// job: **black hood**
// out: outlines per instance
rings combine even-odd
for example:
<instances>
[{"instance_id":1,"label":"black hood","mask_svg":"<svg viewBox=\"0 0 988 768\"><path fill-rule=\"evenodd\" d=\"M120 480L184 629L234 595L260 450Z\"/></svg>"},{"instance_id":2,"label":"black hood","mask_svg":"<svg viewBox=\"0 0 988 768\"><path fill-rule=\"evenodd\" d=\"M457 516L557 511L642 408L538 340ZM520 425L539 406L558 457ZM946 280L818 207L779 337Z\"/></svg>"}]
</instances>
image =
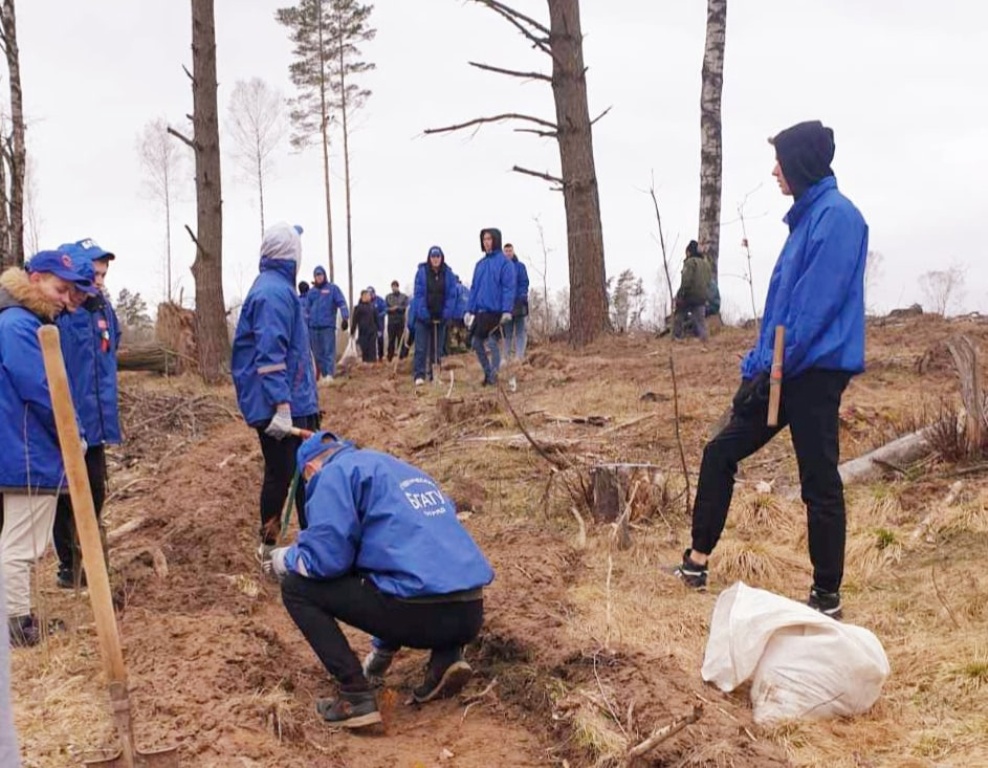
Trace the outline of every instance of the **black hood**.
<instances>
[{"instance_id":1,"label":"black hood","mask_svg":"<svg viewBox=\"0 0 988 768\"><path fill-rule=\"evenodd\" d=\"M480 237L481 251L484 251L483 240L484 233L490 233L493 238L493 251L500 251L502 248L502 238L501 231L496 228L485 228L480 231Z\"/></svg>"},{"instance_id":2,"label":"black hood","mask_svg":"<svg viewBox=\"0 0 988 768\"><path fill-rule=\"evenodd\" d=\"M830 165L834 157L835 149L834 135L832 129L826 127L819 121L807 121L795 125L780 132L771 141L776 151L776 156L786 181L797 200L810 187L822 179L834 175Z\"/></svg>"}]
</instances>

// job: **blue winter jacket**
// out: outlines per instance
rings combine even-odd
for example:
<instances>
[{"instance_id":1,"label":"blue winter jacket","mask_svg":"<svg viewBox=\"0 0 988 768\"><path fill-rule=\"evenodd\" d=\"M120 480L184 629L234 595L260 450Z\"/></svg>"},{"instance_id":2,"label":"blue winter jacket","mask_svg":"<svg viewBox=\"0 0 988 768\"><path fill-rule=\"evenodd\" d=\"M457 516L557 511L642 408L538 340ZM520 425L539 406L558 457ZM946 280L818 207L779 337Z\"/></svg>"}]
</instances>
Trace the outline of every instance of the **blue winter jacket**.
<instances>
[{"instance_id":1,"label":"blue winter jacket","mask_svg":"<svg viewBox=\"0 0 988 768\"><path fill-rule=\"evenodd\" d=\"M742 377L747 379L771 370L775 326L785 326L784 378L792 378L811 368L846 371L855 374L864 371L865 344L864 272L868 245L868 227L862 215L850 201L838 191L835 178L831 176L817 182L803 193L784 218L791 231L776 264L770 281L758 342L741 363Z\"/></svg>"},{"instance_id":2,"label":"blue winter jacket","mask_svg":"<svg viewBox=\"0 0 988 768\"><path fill-rule=\"evenodd\" d=\"M428 272L431 268L428 262L423 262L418 268L414 283L413 299L421 299L415 304L414 315L415 319L422 322L427 322L431 321L427 300L427 286ZM445 281L442 320L447 321L453 319L457 295L458 278L450 267L444 261L441 268L445 274Z\"/></svg>"},{"instance_id":3,"label":"blue winter jacket","mask_svg":"<svg viewBox=\"0 0 988 768\"><path fill-rule=\"evenodd\" d=\"M453 320L462 321L468 306L470 292L469 288L460 282L457 286L457 293L453 313Z\"/></svg>"},{"instance_id":4,"label":"blue winter jacket","mask_svg":"<svg viewBox=\"0 0 988 768\"><path fill-rule=\"evenodd\" d=\"M301 304L294 288L295 264L289 260L261 258L260 271L244 301L234 338L231 369L240 409L248 425L257 426L272 418L279 403L290 402L293 418L318 414L314 364L310 352L308 331L303 318Z\"/></svg>"},{"instance_id":5,"label":"blue winter jacket","mask_svg":"<svg viewBox=\"0 0 988 768\"><path fill-rule=\"evenodd\" d=\"M529 277L526 266L516 256L512 261L516 271L516 283L515 300L521 302L528 303L529 298L528 294L530 285Z\"/></svg>"},{"instance_id":6,"label":"blue winter jacket","mask_svg":"<svg viewBox=\"0 0 988 768\"><path fill-rule=\"evenodd\" d=\"M516 270L513 263L506 257L500 249L496 249L477 261L472 279L467 309L473 315L481 312L504 313L512 313L516 294L517 280Z\"/></svg>"},{"instance_id":7,"label":"blue winter jacket","mask_svg":"<svg viewBox=\"0 0 988 768\"><path fill-rule=\"evenodd\" d=\"M101 294L91 298L74 313L63 313L57 320L61 341L61 346L77 416L84 429L88 445L119 444L122 440L118 406L117 357L121 334L117 317L109 300Z\"/></svg>"},{"instance_id":8,"label":"blue winter jacket","mask_svg":"<svg viewBox=\"0 0 988 768\"><path fill-rule=\"evenodd\" d=\"M313 329L336 328L337 309L341 314L343 320L349 320L349 311L346 300L340 288L334 283L325 282L321 285L312 284L304 300L308 318L308 326ZM321 267L317 267L314 273L326 275L325 270Z\"/></svg>"},{"instance_id":9,"label":"blue winter jacket","mask_svg":"<svg viewBox=\"0 0 988 768\"><path fill-rule=\"evenodd\" d=\"M0 280L0 490L23 492L53 492L66 487L63 465L42 353L37 333L45 322L30 308L32 302L23 297L30 292L26 277L21 270L8 270Z\"/></svg>"},{"instance_id":10,"label":"blue winter jacket","mask_svg":"<svg viewBox=\"0 0 988 768\"><path fill-rule=\"evenodd\" d=\"M387 303L385 299L375 293L372 302L377 314L379 322L379 333L384 331L387 313Z\"/></svg>"},{"instance_id":11,"label":"blue winter jacket","mask_svg":"<svg viewBox=\"0 0 988 768\"><path fill-rule=\"evenodd\" d=\"M431 478L417 468L382 452L359 450L345 441L306 484L306 513L309 527L299 533L297 542L288 549L285 561L288 569L315 579L332 579L354 573L368 578L382 593L401 598L436 596L483 587L493 581L493 570L456 515L456 507ZM299 461L305 464L302 446Z\"/></svg>"}]
</instances>

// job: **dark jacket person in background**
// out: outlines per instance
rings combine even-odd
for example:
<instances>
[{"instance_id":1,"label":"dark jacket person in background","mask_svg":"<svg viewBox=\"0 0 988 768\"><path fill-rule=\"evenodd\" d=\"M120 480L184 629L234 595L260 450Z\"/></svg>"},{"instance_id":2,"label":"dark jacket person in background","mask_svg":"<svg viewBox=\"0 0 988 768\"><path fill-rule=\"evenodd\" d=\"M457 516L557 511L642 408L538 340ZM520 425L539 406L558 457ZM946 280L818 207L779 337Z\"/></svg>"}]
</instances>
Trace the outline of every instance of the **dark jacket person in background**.
<instances>
[{"instance_id":1,"label":"dark jacket person in background","mask_svg":"<svg viewBox=\"0 0 988 768\"><path fill-rule=\"evenodd\" d=\"M681 283L675 299L675 311L673 325L673 337L677 339L683 338L685 321L692 319L690 326L693 332L705 343L708 339L708 335L705 318L712 273L711 265L699 250L698 243L694 240L688 244L681 275Z\"/></svg>"},{"instance_id":2,"label":"dark jacket person in background","mask_svg":"<svg viewBox=\"0 0 988 768\"><path fill-rule=\"evenodd\" d=\"M798 464L803 499L808 513L808 546L814 574L808 605L836 619L842 615L840 590L845 556L846 517L842 483L838 471L839 449L839 410L842 394L852 376L864 371L865 349L864 271L868 244L868 226L858 209L839 191L831 166L835 148L833 131L815 120L794 125L773 138L777 162L773 171L782 193L795 199L785 219L790 232L770 279L759 339L741 363L742 383L734 398L731 422L705 446L693 514L692 543L675 572L686 585L700 589L706 587L708 559L723 531L732 496L738 462L756 452L788 424ZM779 426L767 427L769 382L775 327L786 329Z\"/></svg>"}]
</instances>

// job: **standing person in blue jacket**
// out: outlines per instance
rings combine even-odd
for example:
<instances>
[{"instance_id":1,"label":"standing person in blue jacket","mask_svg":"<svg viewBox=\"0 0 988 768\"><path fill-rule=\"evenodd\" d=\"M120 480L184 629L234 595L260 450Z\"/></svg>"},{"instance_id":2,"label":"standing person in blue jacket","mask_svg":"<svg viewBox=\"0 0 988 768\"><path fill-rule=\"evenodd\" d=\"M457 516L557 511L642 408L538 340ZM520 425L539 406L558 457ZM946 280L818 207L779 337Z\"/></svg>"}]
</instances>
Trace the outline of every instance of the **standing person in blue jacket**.
<instances>
[{"instance_id":1,"label":"standing person in blue jacket","mask_svg":"<svg viewBox=\"0 0 988 768\"><path fill-rule=\"evenodd\" d=\"M484 255L476 264L470 290L466 315L464 319L466 327L472 331L472 343L484 372L483 386L495 386L500 365L499 343L503 335L503 326L512 321L512 313L516 296L517 278L515 266L501 250L502 239L500 229L488 228L481 231L480 240ZM491 353L489 358L486 349Z\"/></svg>"},{"instance_id":2,"label":"standing person in blue jacket","mask_svg":"<svg viewBox=\"0 0 988 768\"><path fill-rule=\"evenodd\" d=\"M738 462L756 452L788 424L798 463L803 500L808 512L808 546L814 574L808 605L837 619L842 613L840 593L845 553L846 517L842 483L839 474L839 410L842 394L852 376L864 370L865 323L864 276L869 227L858 210L839 190L831 166L835 148L832 130L813 120L792 126L772 138L777 160L773 173L783 194L796 199L785 218L790 232L770 279L759 339L741 363L742 383L733 399L733 413L729 424L705 446L693 514L692 543L675 572L686 585L700 589L706 587L708 559L723 530L732 496ZM779 425L767 427L769 382L775 326L786 328Z\"/></svg>"},{"instance_id":3,"label":"standing person in blue jacket","mask_svg":"<svg viewBox=\"0 0 988 768\"><path fill-rule=\"evenodd\" d=\"M377 355L376 360L383 363L385 353L384 340L388 308L387 303L385 299L377 295L373 286L369 286L367 290L370 294L371 300L378 317L378 328L376 344Z\"/></svg>"},{"instance_id":4,"label":"standing person in blue jacket","mask_svg":"<svg viewBox=\"0 0 988 768\"><path fill-rule=\"evenodd\" d=\"M247 424L257 431L264 460L264 475L260 498L260 544L257 555L264 564L277 540L281 513L295 472L295 455L301 440L292 434L293 428L314 431L319 427L319 410L307 328L303 318L301 303L295 291L295 278L301 258L301 242L298 229L280 222L265 230L260 251L260 272L244 300L233 344L231 368L239 407ZM304 489L300 482L295 500L300 527L305 527Z\"/></svg>"},{"instance_id":5,"label":"standing person in blue jacket","mask_svg":"<svg viewBox=\"0 0 988 768\"><path fill-rule=\"evenodd\" d=\"M34 255L24 268L8 268L0 278L0 462L0 490L3 511L0 535L0 564L5 582L9 640L13 646L36 645L43 635L42 627L31 607L31 573L36 561L42 556L51 538L59 493L66 491L63 463L38 333L42 325L52 323L62 311L73 311L78 304L72 297L77 290L93 296L97 291L90 278L80 273L69 254L59 251L43 251Z\"/></svg>"},{"instance_id":6,"label":"standing person in blue jacket","mask_svg":"<svg viewBox=\"0 0 988 768\"><path fill-rule=\"evenodd\" d=\"M527 343L527 317L529 313L529 290L530 282L526 266L517 257L512 244L505 244L503 250L504 254L514 266L516 271L516 288L511 321L504 325L505 351L507 359L516 358L519 362L524 359Z\"/></svg>"},{"instance_id":7,"label":"standing person in blue jacket","mask_svg":"<svg viewBox=\"0 0 988 768\"><path fill-rule=\"evenodd\" d=\"M448 322L452 319L457 296L457 277L447 264L441 247L435 245L430 247L426 261L420 264L417 271L414 286L415 311L414 316L416 342L413 363L413 378L415 386L420 386L433 378L433 365L438 365L444 348Z\"/></svg>"},{"instance_id":8,"label":"standing person in blue jacket","mask_svg":"<svg viewBox=\"0 0 988 768\"><path fill-rule=\"evenodd\" d=\"M330 383L335 375L336 353L336 326L337 310L342 314L341 328L344 332L348 329L349 313L346 300L338 286L334 283L328 282L325 269L321 266L314 268L313 282L305 296L304 307L308 317L308 324L313 356L315 357L320 383Z\"/></svg>"},{"instance_id":9,"label":"standing person in blue jacket","mask_svg":"<svg viewBox=\"0 0 988 768\"><path fill-rule=\"evenodd\" d=\"M423 682L412 693L419 704L460 691L473 672L463 659L462 648L477 636L483 622L483 589L495 578L492 568L458 519L453 501L420 469L384 453L360 449L328 432L320 432L302 443L297 460L304 469L309 527L298 535L295 545L273 551L270 569L282 579L282 596L286 609L340 689L337 698L317 701L317 710L327 722L351 729L381 722L370 678L383 678L396 652L404 646L431 651ZM374 635L374 649L362 666L339 626L340 622Z\"/></svg>"},{"instance_id":10,"label":"standing person in blue jacket","mask_svg":"<svg viewBox=\"0 0 988 768\"><path fill-rule=\"evenodd\" d=\"M77 416L84 430L87 444L85 460L96 516L103 533L101 514L106 495L107 467L105 449L107 445L118 445L122 440L118 407L117 356L121 335L119 323L110 301L104 293L105 277L115 254L104 249L90 238L58 247L76 260L89 263L98 292L88 298L77 312L61 314L57 322L60 332L61 346ZM54 543L58 558L57 585L62 588L73 588L76 583L85 584L70 497L65 493L59 497L53 533Z\"/></svg>"}]
</instances>

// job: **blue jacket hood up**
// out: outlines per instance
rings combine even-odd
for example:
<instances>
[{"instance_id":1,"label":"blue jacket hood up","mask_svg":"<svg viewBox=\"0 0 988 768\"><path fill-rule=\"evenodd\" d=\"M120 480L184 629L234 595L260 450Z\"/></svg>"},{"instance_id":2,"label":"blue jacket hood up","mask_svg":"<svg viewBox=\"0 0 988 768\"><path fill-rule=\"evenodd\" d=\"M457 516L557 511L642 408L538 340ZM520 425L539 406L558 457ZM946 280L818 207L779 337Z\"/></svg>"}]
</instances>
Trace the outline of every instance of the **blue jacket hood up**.
<instances>
[{"instance_id":1,"label":"blue jacket hood up","mask_svg":"<svg viewBox=\"0 0 988 768\"><path fill-rule=\"evenodd\" d=\"M479 233L482 247L484 233L489 233L493 236L494 248L490 253L486 253L476 264L471 285L467 311L474 315L481 312L504 313L511 313L514 307L517 285L517 272L513 262L506 257L501 249L501 232L495 228L486 228Z\"/></svg>"}]
</instances>

